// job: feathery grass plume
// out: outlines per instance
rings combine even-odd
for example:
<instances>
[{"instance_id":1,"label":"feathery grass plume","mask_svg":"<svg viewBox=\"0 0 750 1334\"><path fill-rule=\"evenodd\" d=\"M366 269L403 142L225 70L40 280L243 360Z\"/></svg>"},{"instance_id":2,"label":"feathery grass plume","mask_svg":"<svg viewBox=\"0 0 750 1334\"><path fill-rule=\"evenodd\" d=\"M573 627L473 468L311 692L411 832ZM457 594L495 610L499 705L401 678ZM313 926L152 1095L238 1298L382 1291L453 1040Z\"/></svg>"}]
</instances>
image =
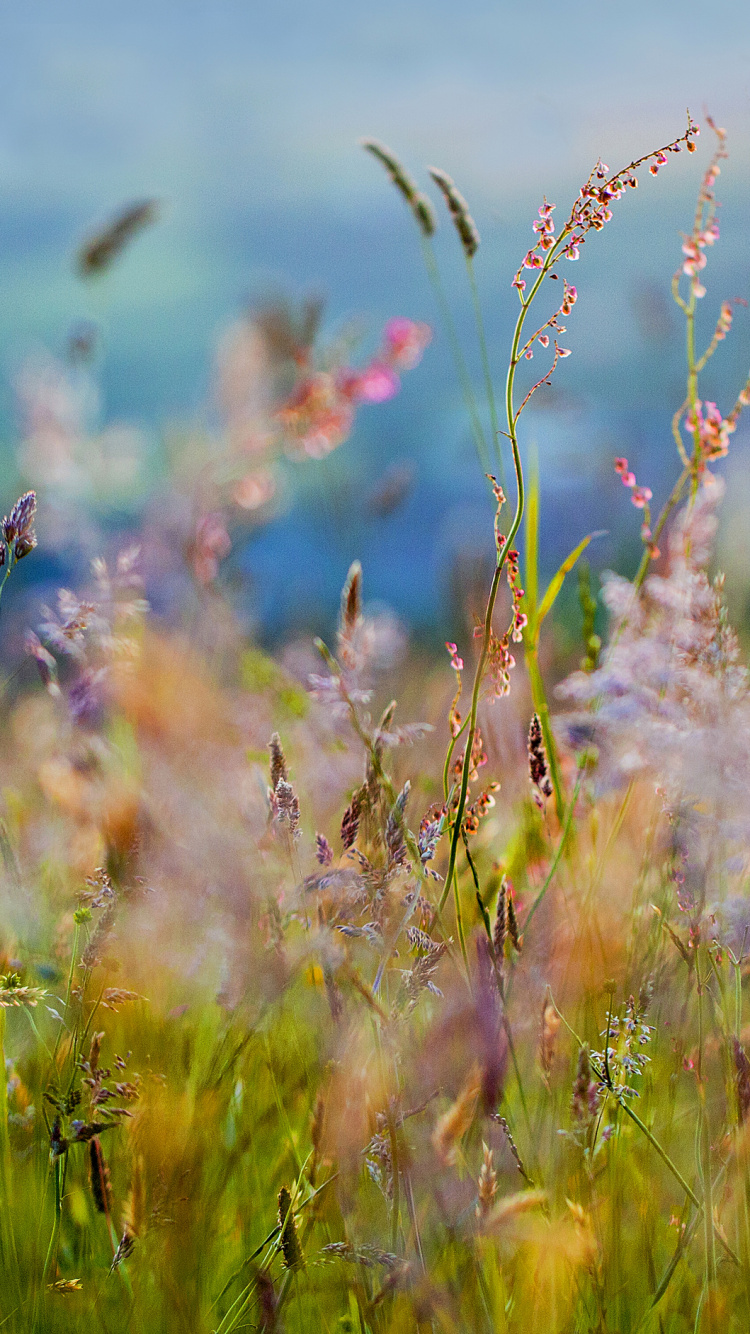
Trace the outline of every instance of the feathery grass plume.
<instances>
[{"instance_id":1,"label":"feathery grass plume","mask_svg":"<svg viewBox=\"0 0 750 1334\"><path fill-rule=\"evenodd\" d=\"M389 862L396 866L403 864L407 854L405 838L405 810L411 786L410 780L406 780L394 806L388 816L385 834L385 839Z\"/></svg>"},{"instance_id":2,"label":"feathery grass plume","mask_svg":"<svg viewBox=\"0 0 750 1334\"><path fill-rule=\"evenodd\" d=\"M553 787L549 774L549 768L544 743L541 722L539 716L535 711L531 721L528 737L528 754L530 778L534 790L533 795L540 808L544 809L544 799L553 795Z\"/></svg>"},{"instance_id":3,"label":"feathery grass plume","mask_svg":"<svg viewBox=\"0 0 750 1334\"><path fill-rule=\"evenodd\" d=\"M291 836L296 839L299 835L300 808L298 799L291 784L284 779L280 779L274 793L276 812L279 821L288 825Z\"/></svg>"},{"instance_id":4,"label":"feathery grass plume","mask_svg":"<svg viewBox=\"0 0 750 1334\"><path fill-rule=\"evenodd\" d=\"M472 259L479 247L480 241L478 230L469 211L468 203L456 187L452 178L439 168L429 167L429 174L444 196L465 253L468 259Z\"/></svg>"},{"instance_id":5,"label":"feathery grass plume","mask_svg":"<svg viewBox=\"0 0 750 1334\"><path fill-rule=\"evenodd\" d=\"M274 794L280 780L288 781L288 772L286 760L279 734L274 732L269 742L271 787Z\"/></svg>"},{"instance_id":6,"label":"feathery grass plume","mask_svg":"<svg viewBox=\"0 0 750 1334\"><path fill-rule=\"evenodd\" d=\"M286 1269L293 1270L303 1265L303 1256L296 1228L290 1193L286 1187L282 1187L278 1196L278 1215L280 1231L280 1236L279 1240Z\"/></svg>"},{"instance_id":7,"label":"feathery grass plume","mask_svg":"<svg viewBox=\"0 0 750 1334\"><path fill-rule=\"evenodd\" d=\"M507 887L507 920L508 934L511 940L513 946L517 953L521 952L523 941L523 937L520 932L516 913L513 888L509 881Z\"/></svg>"},{"instance_id":8,"label":"feathery grass plume","mask_svg":"<svg viewBox=\"0 0 750 1334\"><path fill-rule=\"evenodd\" d=\"M505 1197L498 1202L484 1220L485 1229L490 1231L499 1230L517 1217L533 1210L546 1208L548 1201L548 1196L546 1191L536 1189L521 1192Z\"/></svg>"},{"instance_id":9,"label":"feathery grass plume","mask_svg":"<svg viewBox=\"0 0 750 1334\"><path fill-rule=\"evenodd\" d=\"M85 279L105 271L139 232L157 221L159 214L157 201L152 199L127 206L117 213L110 223L83 245L77 255L77 265L79 273Z\"/></svg>"},{"instance_id":10,"label":"feathery grass plume","mask_svg":"<svg viewBox=\"0 0 750 1334\"><path fill-rule=\"evenodd\" d=\"M78 1278L69 1278L67 1279L61 1279L47 1285L48 1290L58 1295L69 1295L82 1289L82 1281Z\"/></svg>"},{"instance_id":11,"label":"feathery grass plume","mask_svg":"<svg viewBox=\"0 0 750 1334\"><path fill-rule=\"evenodd\" d=\"M354 793L349 804L346 809L342 818L340 834L344 850L351 848L355 841L358 833L362 808L362 789L358 788Z\"/></svg>"},{"instance_id":12,"label":"feathery grass plume","mask_svg":"<svg viewBox=\"0 0 750 1334\"><path fill-rule=\"evenodd\" d=\"M549 997L545 996L542 1009L539 1053L540 1063L545 1083L549 1085L550 1078L554 1061L556 1040L561 1021L556 1009Z\"/></svg>"},{"instance_id":13,"label":"feathery grass plume","mask_svg":"<svg viewBox=\"0 0 750 1334\"><path fill-rule=\"evenodd\" d=\"M455 1165L461 1141L473 1122L482 1085L482 1072L476 1065L470 1072L453 1103L439 1119L433 1131L432 1142L438 1157L444 1166Z\"/></svg>"},{"instance_id":14,"label":"feathery grass plume","mask_svg":"<svg viewBox=\"0 0 750 1334\"><path fill-rule=\"evenodd\" d=\"M110 1218L112 1207L112 1199L110 1173L106 1163L98 1136L93 1136L89 1142L88 1149L89 1178L92 1196L96 1208L98 1212Z\"/></svg>"},{"instance_id":15,"label":"feathery grass plume","mask_svg":"<svg viewBox=\"0 0 750 1334\"><path fill-rule=\"evenodd\" d=\"M135 1247L136 1238L129 1230L126 1225L123 1231L121 1238L111 1264L109 1272L112 1273L116 1271L122 1263L129 1259L132 1254Z\"/></svg>"},{"instance_id":16,"label":"feathery grass plume","mask_svg":"<svg viewBox=\"0 0 750 1334\"><path fill-rule=\"evenodd\" d=\"M316 852L316 860L323 866L330 866L333 860L333 849L325 836L317 831L315 836Z\"/></svg>"},{"instance_id":17,"label":"feathery grass plume","mask_svg":"<svg viewBox=\"0 0 750 1334\"><path fill-rule=\"evenodd\" d=\"M733 1053L736 1076L735 1084L737 1097L737 1105L740 1124L744 1123L750 1108L750 1062L740 1042L734 1037L733 1042Z\"/></svg>"},{"instance_id":18,"label":"feathery grass plume","mask_svg":"<svg viewBox=\"0 0 750 1334\"><path fill-rule=\"evenodd\" d=\"M359 646L357 642L363 621L361 604L362 582L362 568L359 561L354 561L350 567L342 590L337 638L338 655L343 664L353 670L357 667L360 656Z\"/></svg>"},{"instance_id":19,"label":"feathery grass plume","mask_svg":"<svg viewBox=\"0 0 750 1334\"><path fill-rule=\"evenodd\" d=\"M476 1215L480 1219L486 1217L493 1204L497 1189L497 1176L493 1164L493 1152L483 1140L482 1146L483 1152L483 1160L478 1179Z\"/></svg>"},{"instance_id":20,"label":"feathery grass plume","mask_svg":"<svg viewBox=\"0 0 750 1334\"><path fill-rule=\"evenodd\" d=\"M427 196L420 192L416 184L403 166L386 146L374 139L361 140L361 146L378 160L385 168L393 183L400 192L410 208L425 238L431 237L436 229L436 222L432 206Z\"/></svg>"}]
</instances>

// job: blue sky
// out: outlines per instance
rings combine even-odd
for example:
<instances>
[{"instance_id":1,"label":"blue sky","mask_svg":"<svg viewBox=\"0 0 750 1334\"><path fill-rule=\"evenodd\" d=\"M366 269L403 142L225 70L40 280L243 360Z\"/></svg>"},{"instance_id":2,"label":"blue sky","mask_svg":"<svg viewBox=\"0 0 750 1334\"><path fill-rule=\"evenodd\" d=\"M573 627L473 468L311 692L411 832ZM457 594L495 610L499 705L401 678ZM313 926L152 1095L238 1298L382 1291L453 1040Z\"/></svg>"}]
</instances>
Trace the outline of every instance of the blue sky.
<instances>
[{"instance_id":1,"label":"blue sky","mask_svg":"<svg viewBox=\"0 0 750 1334\"><path fill-rule=\"evenodd\" d=\"M275 286L325 292L332 322L357 312L377 323L395 313L434 319L410 219L375 164L356 147L361 135L376 135L396 149L416 173L434 161L452 173L471 202L483 239L477 269L499 367L512 309L509 279L529 240L529 222L542 193L566 205L600 151L612 166L681 132L686 105L700 121L706 105L729 130L732 156L720 184L725 232L709 273L708 323L721 296L749 294L750 14L733 0L643 3L485 3L481 0L381 0L377 3L133 0L126 6L103 0L41 0L22 6L0 3L0 375L7 381L23 354L37 343L60 349L74 320L93 317L105 331L103 382L109 410L150 424L188 417L203 403L215 333L251 295ZM586 408L570 467L575 474L619 443L649 453L679 390L679 325L657 364L633 313L639 292L666 286L679 254L679 227L688 226L702 154L673 159L657 181L647 180L575 269L580 293L565 384ZM458 394L450 385L439 339L405 395L369 421L349 447L351 467L371 476L383 460L409 453L420 459L424 485L435 485L435 468L464 477L465 452ZM152 195L165 201L163 222L136 243L103 283L85 290L70 265L76 242L122 202ZM442 227L439 249L461 326L469 327L463 276L448 227ZM716 379L718 394L750 359L750 320L739 320L736 341ZM333 580L346 553L331 558Z\"/></svg>"}]
</instances>

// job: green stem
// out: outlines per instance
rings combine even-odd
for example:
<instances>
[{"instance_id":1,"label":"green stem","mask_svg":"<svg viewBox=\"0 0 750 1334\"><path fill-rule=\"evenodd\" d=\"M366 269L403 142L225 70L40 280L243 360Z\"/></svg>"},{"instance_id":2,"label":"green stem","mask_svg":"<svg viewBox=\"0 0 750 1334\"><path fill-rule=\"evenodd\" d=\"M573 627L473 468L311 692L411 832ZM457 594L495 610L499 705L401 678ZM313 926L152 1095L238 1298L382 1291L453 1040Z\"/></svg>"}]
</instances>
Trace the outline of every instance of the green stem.
<instances>
[{"instance_id":1,"label":"green stem","mask_svg":"<svg viewBox=\"0 0 750 1334\"><path fill-rule=\"evenodd\" d=\"M422 248L425 266L434 292L441 317L446 330L465 404L471 424L472 432L483 472L488 472L490 468L490 459L485 436L478 411L470 377L448 301L443 287L431 242L426 238L422 238Z\"/></svg>"},{"instance_id":2,"label":"green stem","mask_svg":"<svg viewBox=\"0 0 750 1334\"><path fill-rule=\"evenodd\" d=\"M491 425L494 450L497 457L500 480L504 486L504 467L500 442L500 429L486 339L484 324L472 257L466 254L466 263L477 329Z\"/></svg>"}]
</instances>

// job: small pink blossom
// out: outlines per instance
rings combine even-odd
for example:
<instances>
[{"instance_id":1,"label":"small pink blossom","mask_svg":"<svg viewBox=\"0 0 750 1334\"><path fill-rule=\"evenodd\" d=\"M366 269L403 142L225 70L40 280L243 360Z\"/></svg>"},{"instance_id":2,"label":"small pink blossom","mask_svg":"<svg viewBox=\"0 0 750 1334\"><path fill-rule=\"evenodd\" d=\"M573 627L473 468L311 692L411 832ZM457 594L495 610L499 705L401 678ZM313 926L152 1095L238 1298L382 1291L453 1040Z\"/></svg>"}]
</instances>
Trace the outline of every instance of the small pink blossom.
<instances>
[{"instance_id":1,"label":"small pink blossom","mask_svg":"<svg viewBox=\"0 0 750 1334\"><path fill-rule=\"evenodd\" d=\"M450 656L451 665L456 672L461 671L464 667L464 660L458 655L457 644L446 640L445 646Z\"/></svg>"},{"instance_id":2,"label":"small pink blossom","mask_svg":"<svg viewBox=\"0 0 750 1334\"><path fill-rule=\"evenodd\" d=\"M653 494L650 488L635 486L631 498L633 505L642 510L651 499Z\"/></svg>"},{"instance_id":3,"label":"small pink blossom","mask_svg":"<svg viewBox=\"0 0 750 1334\"><path fill-rule=\"evenodd\" d=\"M362 371L348 376L342 389L346 396L356 402L377 404L389 401L398 392L400 385L399 377L392 367L380 361L374 361Z\"/></svg>"},{"instance_id":4,"label":"small pink blossom","mask_svg":"<svg viewBox=\"0 0 750 1334\"><path fill-rule=\"evenodd\" d=\"M387 323L384 332L384 342L387 354L393 365L401 369L414 369L419 363L425 349L431 341L432 331L428 324L415 322L405 317L394 317Z\"/></svg>"}]
</instances>

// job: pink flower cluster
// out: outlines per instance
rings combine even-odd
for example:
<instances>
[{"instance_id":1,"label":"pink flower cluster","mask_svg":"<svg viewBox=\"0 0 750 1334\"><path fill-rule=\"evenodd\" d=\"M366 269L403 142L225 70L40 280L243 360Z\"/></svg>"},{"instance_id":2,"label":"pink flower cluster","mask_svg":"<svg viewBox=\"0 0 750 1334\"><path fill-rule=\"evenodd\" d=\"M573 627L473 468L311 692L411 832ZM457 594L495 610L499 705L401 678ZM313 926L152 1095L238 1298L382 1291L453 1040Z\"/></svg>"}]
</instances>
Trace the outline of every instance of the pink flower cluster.
<instances>
[{"instance_id":1,"label":"pink flower cluster","mask_svg":"<svg viewBox=\"0 0 750 1334\"><path fill-rule=\"evenodd\" d=\"M519 582L519 552L512 548L507 554L507 577L513 604L513 618L509 629L501 638L491 631L488 649L488 662L487 673L491 688L490 700L497 699L508 695L510 691L510 671L517 665L510 648L510 641L521 642L523 637L523 630L529 622L526 613L521 610L521 603L524 596L524 591ZM485 634L484 626L480 624L474 628L474 638L480 638ZM502 549L502 543L498 542L499 549Z\"/></svg>"},{"instance_id":2,"label":"pink flower cluster","mask_svg":"<svg viewBox=\"0 0 750 1334\"><path fill-rule=\"evenodd\" d=\"M697 435L703 460L708 461L722 458L728 453L729 443L729 435L735 430L735 422L730 418L724 419L716 402L696 400L695 409L689 410L685 418L685 429L693 436Z\"/></svg>"},{"instance_id":3,"label":"pink flower cluster","mask_svg":"<svg viewBox=\"0 0 750 1334\"><path fill-rule=\"evenodd\" d=\"M635 474L629 470L627 458L619 457L615 459L615 471L619 474L624 486L632 490L631 499L636 508L645 509L652 498L652 492L650 488L637 486Z\"/></svg>"},{"instance_id":4,"label":"pink flower cluster","mask_svg":"<svg viewBox=\"0 0 750 1334\"><path fill-rule=\"evenodd\" d=\"M456 672L460 672L464 667L464 660L458 655L457 644L446 640L445 646L450 656L451 665Z\"/></svg>"},{"instance_id":5,"label":"pink flower cluster","mask_svg":"<svg viewBox=\"0 0 750 1334\"><path fill-rule=\"evenodd\" d=\"M704 297L706 289L704 285L698 281L697 274L706 266L707 258L704 252L706 246L711 245L719 238L719 227L716 219L712 219L704 230L696 232L692 237L685 237L682 247L682 252L686 257L682 265L682 272L692 278L692 291L697 298Z\"/></svg>"},{"instance_id":6,"label":"pink flower cluster","mask_svg":"<svg viewBox=\"0 0 750 1334\"><path fill-rule=\"evenodd\" d=\"M524 269L539 270L565 255L569 260L576 261L580 255L580 246L590 230L601 230L612 217L611 204L622 196L628 188L635 189L638 184L636 168L648 164L651 174L655 175L668 160L667 154L680 152L683 144L692 152L695 148L693 138L699 134L699 127L689 119L687 131L672 143L633 162L621 172L609 178L609 167L600 159L581 189L570 216L559 237L555 239L555 229L551 214L555 206L544 201L533 224L533 229L539 239L527 253L521 266L512 283L523 300L526 283L522 275Z\"/></svg>"},{"instance_id":7,"label":"pink flower cluster","mask_svg":"<svg viewBox=\"0 0 750 1334\"><path fill-rule=\"evenodd\" d=\"M381 349L361 371L344 366L332 371L303 369L303 374L288 399L276 410L275 417L295 450L316 458L326 455L347 439L353 426L357 405L384 403L396 394L400 386L399 372L414 369L431 339L431 330L428 325L399 317L391 320L385 327Z\"/></svg>"}]
</instances>

